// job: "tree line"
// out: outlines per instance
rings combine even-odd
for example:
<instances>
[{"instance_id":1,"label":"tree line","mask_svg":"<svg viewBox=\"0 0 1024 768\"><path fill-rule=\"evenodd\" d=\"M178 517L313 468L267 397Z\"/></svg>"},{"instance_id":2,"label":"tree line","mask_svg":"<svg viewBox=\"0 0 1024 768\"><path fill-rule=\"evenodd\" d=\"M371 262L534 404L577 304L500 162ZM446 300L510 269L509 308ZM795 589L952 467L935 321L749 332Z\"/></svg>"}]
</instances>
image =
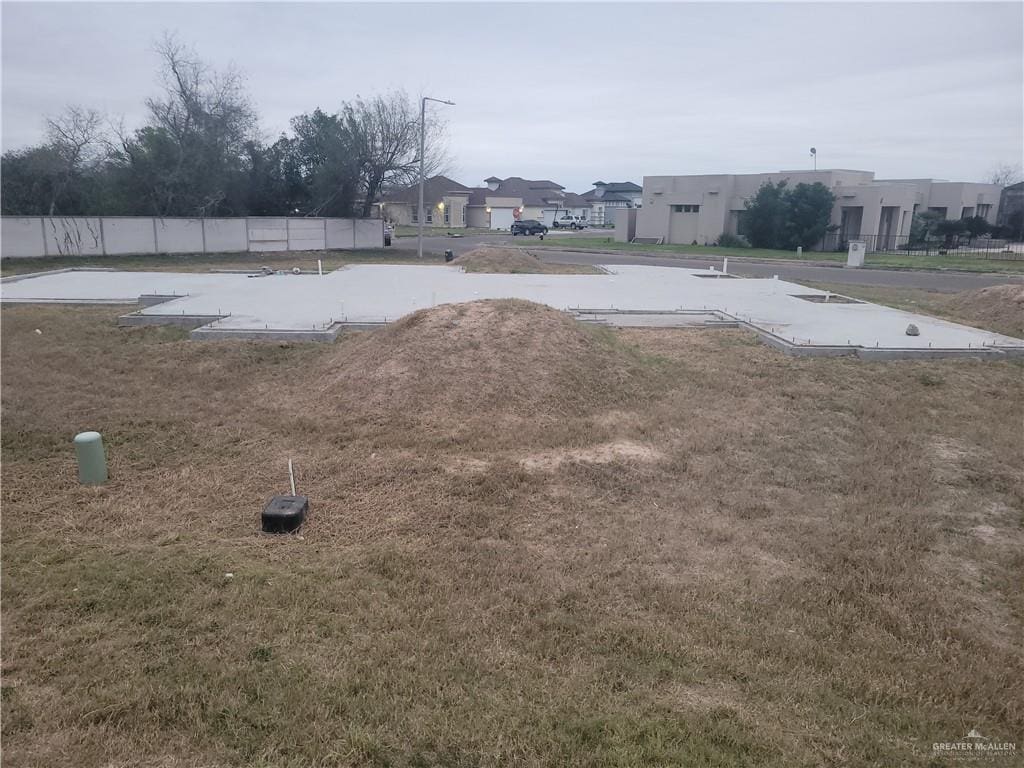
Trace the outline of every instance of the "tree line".
<instances>
[{"instance_id":1,"label":"tree line","mask_svg":"<svg viewBox=\"0 0 1024 768\"><path fill-rule=\"evenodd\" d=\"M388 187L407 185L419 177L419 118L417 102L400 91L344 102L335 113L317 109L291 118L291 131L272 141L262 141L257 113L244 88L242 76L236 70L216 71L172 35L165 35L157 46L162 93L146 100L146 124L131 131L88 108L73 105L46 121L45 139L39 145L4 153L0 170L0 201L4 215L89 215L238 216L251 215L370 216L375 199ZM443 172L445 125L436 118L427 119L425 163L428 175Z\"/></svg>"}]
</instances>

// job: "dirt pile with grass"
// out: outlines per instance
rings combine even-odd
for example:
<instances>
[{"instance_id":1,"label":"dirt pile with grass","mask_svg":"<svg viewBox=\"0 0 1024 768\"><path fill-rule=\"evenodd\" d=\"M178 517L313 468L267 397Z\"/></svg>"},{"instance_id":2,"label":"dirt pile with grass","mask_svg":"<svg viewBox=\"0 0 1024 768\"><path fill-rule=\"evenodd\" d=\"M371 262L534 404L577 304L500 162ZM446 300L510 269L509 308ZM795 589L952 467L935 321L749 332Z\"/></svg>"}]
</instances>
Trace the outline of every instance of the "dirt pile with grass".
<instances>
[{"instance_id":1,"label":"dirt pile with grass","mask_svg":"<svg viewBox=\"0 0 1024 768\"><path fill-rule=\"evenodd\" d=\"M972 324L1018 338L1024 337L1024 284L1003 284L958 293L950 298L947 303L948 310Z\"/></svg>"},{"instance_id":2,"label":"dirt pile with grass","mask_svg":"<svg viewBox=\"0 0 1024 768\"><path fill-rule=\"evenodd\" d=\"M601 274L600 270L588 265L561 264L543 262L535 256L522 249L488 246L484 246L473 250L459 256L452 263L463 268L466 272L479 273L524 274Z\"/></svg>"},{"instance_id":3,"label":"dirt pile with grass","mask_svg":"<svg viewBox=\"0 0 1024 768\"><path fill-rule=\"evenodd\" d=\"M341 393L349 407L385 412L392 418L416 418L433 415L450 420L474 420L483 412L535 417L581 414L627 401L654 383L658 366L606 329L584 325L565 313L536 303L509 299L444 305L416 312L382 330L361 336L340 347L324 367L315 388L318 401Z\"/></svg>"}]
</instances>

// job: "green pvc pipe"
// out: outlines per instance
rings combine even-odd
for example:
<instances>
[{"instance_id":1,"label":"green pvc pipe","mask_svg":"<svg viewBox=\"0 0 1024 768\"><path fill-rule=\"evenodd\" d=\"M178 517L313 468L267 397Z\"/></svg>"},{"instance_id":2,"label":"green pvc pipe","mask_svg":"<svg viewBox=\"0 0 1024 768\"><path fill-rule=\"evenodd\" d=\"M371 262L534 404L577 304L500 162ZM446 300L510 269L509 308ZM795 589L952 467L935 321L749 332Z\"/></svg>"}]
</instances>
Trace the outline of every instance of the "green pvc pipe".
<instances>
[{"instance_id":1,"label":"green pvc pipe","mask_svg":"<svg viewBox=\"0 0 1024 768\"><path fill-rule=\"evenodd\" d=\"M104 448L100 433L92 431L77 434L74 439L75 450L78 463L80 483L95 485L106 483L108 477Z\"/></svg>"}]
</instances>

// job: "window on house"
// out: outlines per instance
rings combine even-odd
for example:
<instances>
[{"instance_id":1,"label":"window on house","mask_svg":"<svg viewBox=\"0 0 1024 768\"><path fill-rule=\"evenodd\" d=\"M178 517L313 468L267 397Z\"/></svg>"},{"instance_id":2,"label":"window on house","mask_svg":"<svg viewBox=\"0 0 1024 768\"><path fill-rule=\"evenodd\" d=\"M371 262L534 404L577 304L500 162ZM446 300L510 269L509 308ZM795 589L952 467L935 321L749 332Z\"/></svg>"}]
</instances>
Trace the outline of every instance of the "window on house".
<instances>
[{"instance_id":1,"label":"window on house","mask_svg":"<svg viewBox=\"0 0 1024 768\"><path fill-rule=\"evenodd\" d=\"M447 206L444 210L444 222L445 226L450 224L450 211L448 207Z\"/></svg>"},{"instance_id":2,"label":"window on house","mask_svg":"<svg viewBox=\"0 0 1024 768\"><path fill-rule=\"evenodd\" d=\"M411 218L412 223L418 223L419 219L418 212L418 208L414 207L413 206Z\"/></svg>"},{"instance_id":3,"label":"window on house","mask_svg":"<svg viewBox=\"0 0 1024 768\"><path fill-rule=\"evenodd\" d=\"M673 205L673 211L677 213L695 213L699 212L700 205L695 204L684 204L680 205Z\"/></svg>"},{"instance_id":4,"label":"window on house","mask_svg":"<svg viewBox=\"0 0 1024 768\"><path fill-rule=\"evenodd\" d=\"M433 213L431 209L427 209L425 216L425 220L427 224L433 223Z\"/></svg>"},{"instance_id":5,"label":"window on house","mask_svg":"<svg viewBox=\"0 0 1024 768\"><path fill-rule=\"evenodd\" d=\"M976 215L983 218L987 219L991 208L991 204L978 204L977 206Z\"/></svg>"},{"instance_id":6,"label":"window on house","mask_svg":"<svg viewBox=\"0 0 1024 768\"><path fill-rule=\"evenodd\" d=\"M466 210L464 205L460 210L460 223L465 226L466 220Z\"/></svg>"}]
</instances>

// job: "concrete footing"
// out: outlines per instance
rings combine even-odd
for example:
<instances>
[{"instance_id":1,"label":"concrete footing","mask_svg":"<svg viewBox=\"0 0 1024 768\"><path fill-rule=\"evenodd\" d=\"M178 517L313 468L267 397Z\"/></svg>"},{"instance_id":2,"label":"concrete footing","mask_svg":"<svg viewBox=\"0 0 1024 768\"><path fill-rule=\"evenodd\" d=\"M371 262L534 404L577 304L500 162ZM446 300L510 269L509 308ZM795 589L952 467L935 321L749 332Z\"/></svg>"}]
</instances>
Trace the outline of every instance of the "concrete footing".
<instances>
[{"instance_id":1,"label":"concrete footing","mask_svg":"<svg viewBox=\"0 0 1024 768\"><path fill-rule=\"evenodd\" d=\"M192 339L252 339L282 341L332 341L344 330L372 330L423 308L490 298L518 298L565 310L584 322L623 327L747 328L772 347L792 356L851 356L873 360L965 357L999 359L1024 355L1024 340L853 299L780 280L740 279L717 271L630 265L605 266L601 275L498 274L466 273L458 268L424 265L358 265L321 275L269 275L258 280L242 274L139 272L77 269L5 280L2 295L3 302L99 304L138 304L141 308L121 316L119 324L127 326L169 324L190 329ZM908 324L920 329L918 335L906 336Z\"/></svg>"}]
</instances>

